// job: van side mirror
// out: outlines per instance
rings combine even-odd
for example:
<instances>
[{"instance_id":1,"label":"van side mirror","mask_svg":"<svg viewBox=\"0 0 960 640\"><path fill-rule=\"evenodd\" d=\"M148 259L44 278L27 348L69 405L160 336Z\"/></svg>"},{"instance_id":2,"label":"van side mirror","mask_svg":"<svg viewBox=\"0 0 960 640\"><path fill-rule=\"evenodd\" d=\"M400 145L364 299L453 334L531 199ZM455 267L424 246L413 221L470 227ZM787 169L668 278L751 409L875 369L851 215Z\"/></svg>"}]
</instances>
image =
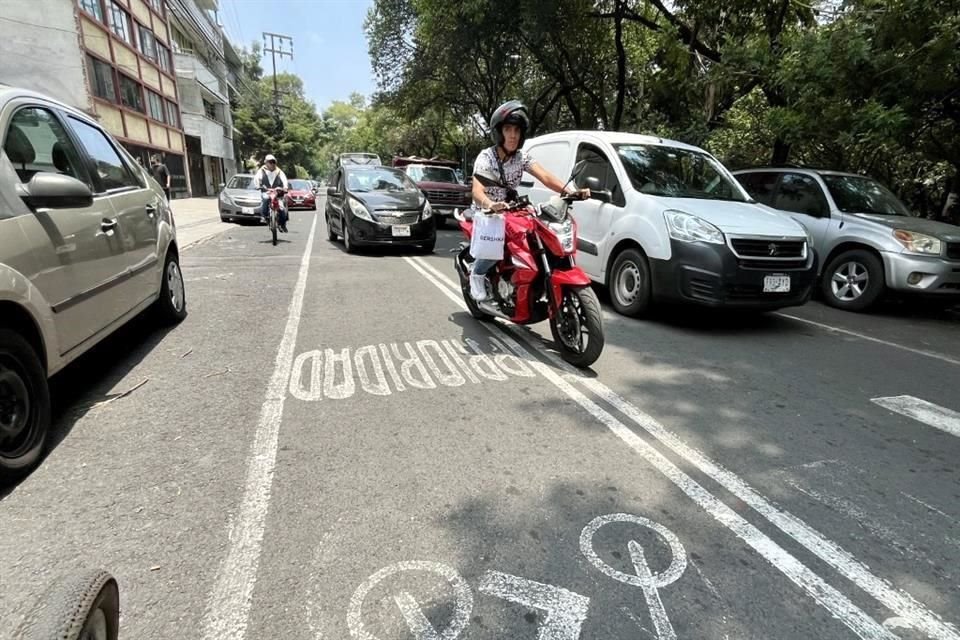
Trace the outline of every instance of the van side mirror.
<instances>
[{"instance_id":1,"label":"van side mirror","mask_svg":"<svg viewBox=\"0 0 960 640\"><path fill-rule=\"evenodd\" d=\"M338 196L339 194L336 187L328 187L326 191L327 195L330 196Z\"/></svg>"},{"instance_id":2,"label":"van side mirror","mask_svg":"<svg viewBox=\"0 0 960 640\"><path fill-rule=\"evenodd\" d=\"M585 181L584 186L591 190L591 198L606 203L612 202L612 193L608 190L602 189L599 179L594 176L590 176Z\"/></svg>"},{"instance_id":3,"label":"van side mirror","mask_svg":"<svg viewBox=\"0 0 960 640\"><path fill-rule=\"evenodd\" d=\"M93 193L88 185L70 176L49 172L37 172L27 184L17 184L17 192L20 198L32 209L82 208L91 206L93 202Z\"/></svg>"}]
</instances>

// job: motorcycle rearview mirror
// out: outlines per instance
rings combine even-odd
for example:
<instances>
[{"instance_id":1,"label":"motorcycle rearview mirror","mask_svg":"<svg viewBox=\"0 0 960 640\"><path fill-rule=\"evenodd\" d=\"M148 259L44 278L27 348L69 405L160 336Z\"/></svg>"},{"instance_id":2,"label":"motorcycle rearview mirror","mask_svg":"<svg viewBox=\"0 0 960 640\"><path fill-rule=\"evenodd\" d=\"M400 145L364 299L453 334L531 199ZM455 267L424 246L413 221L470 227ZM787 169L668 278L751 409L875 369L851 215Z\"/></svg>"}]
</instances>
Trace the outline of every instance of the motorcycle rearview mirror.
<instances>
[{"instance_id":1,"label":"motorcycle rearview mirror","mask_svg":"<svg viewBox=\"0 0 960 640\"><path fill-rule=\"evenodd\" d=\"M494 172L487 170L482 170L473 174L473 175L480 183L483 187L505 187L500 181L499 176Z\"/></svg>"},{"instance_id":2,"label":"motorcycle rearview mirror","mask_svg":"<svg viewBox=\"0 0 960 640\"><path fill-rule=\"evenodd\" d=\"M570 180L571 181L575 180L583 171L587 165L587 160L579 160L574 166L571 173Z\"/></svg>"}]
</instances>

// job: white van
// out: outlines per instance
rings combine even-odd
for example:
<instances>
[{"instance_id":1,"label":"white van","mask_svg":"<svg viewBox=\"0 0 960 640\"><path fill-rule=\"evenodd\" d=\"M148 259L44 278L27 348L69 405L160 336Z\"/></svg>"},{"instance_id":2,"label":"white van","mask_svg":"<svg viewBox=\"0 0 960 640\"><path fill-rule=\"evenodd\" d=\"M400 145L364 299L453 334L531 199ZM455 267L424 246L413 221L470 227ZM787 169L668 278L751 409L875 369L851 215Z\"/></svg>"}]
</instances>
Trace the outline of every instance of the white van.
<instances>
[{"instance_id":1,"label":"white van","mask_svg":"<svg viewBox=\"0 0 960 640\"><path fill-rule=\"evenodd\" d=\"M719 161L700 148L674 141L636 134L589 131L567 131L529 139L523 148L540 164L561 178L569 177L575 162L586 160L586 168L577 176L577 186L594 188L594 197L572 207L578 226L577 261L594 281L608 287L614 307L624 315L639 316L648 311L653 300L682 301L717 307L744 307L767 310L803 304L809 299L816 273L816 257L805 229L788 216L758 206ZM553 192L526 174L519 190L536 204L546 201Z\"/></svg>"}]
</instances>

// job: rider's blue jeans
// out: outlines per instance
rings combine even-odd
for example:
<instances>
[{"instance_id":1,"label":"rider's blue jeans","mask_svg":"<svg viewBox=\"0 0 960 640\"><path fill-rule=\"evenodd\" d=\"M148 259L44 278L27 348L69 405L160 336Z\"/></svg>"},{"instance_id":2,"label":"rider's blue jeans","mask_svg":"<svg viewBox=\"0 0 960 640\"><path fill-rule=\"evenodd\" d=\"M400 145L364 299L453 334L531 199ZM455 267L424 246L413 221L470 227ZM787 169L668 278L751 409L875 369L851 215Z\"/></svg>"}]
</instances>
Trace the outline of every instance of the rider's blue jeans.
<instances>
[{"instance_id":1,"label":"rider's blue jeans","mask_svg":"<svg viewBox=\"0 0 960 640\"><path fill-rule=\"evenodd\" d=\"M260 212L262 217L269 219L269 212L270 200L269 196L264 195L262 198L261 210ZM286 207L282 200L278 217L278 224L281 226L285 226L287 221L287 214Z\"/></svg>"},{"instance_id":2,"label":"rider's blue jeans","mask_svg":"<svg viewBox=\"0 0 960 640\"><path fill-rule=\"evenodd\" d=\"M484 259L476 259L473 264L472 274L477 275L486 275L498 262L498 260Z\"/></svg>"}]
</instances>

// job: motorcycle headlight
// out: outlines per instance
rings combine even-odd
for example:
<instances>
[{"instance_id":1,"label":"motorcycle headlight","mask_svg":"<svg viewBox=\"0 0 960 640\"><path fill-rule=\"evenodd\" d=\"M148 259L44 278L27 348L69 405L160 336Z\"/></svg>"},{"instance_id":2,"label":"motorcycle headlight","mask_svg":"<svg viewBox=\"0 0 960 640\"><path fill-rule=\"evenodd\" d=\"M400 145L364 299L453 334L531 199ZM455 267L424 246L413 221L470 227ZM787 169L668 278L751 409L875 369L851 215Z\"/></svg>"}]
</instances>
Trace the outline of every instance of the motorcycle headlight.
<instances>
[{"instance_id":1,"label":"motorcycle headlight","mask_svg":"<svg viewBox=\"0 0 960 640\"><path fill-rule=\"evenodd\" d=\"M425 220L431 218L433 214L432 208L429 202L425 200L423 208L422 219Z\"/></svg>"},{"instance_id":2,"label":"motorcycle headlight","mask_svg":"<svg viewBox=\"0 0 960 640\"><path fill-rule=\"evenodd\" d=\"M685 242L704 242L716 244L724 244L724 234L714 225L694 215L682 211L668 210L664 212L670 238Z\"/></svg>"},{"instance_id":3,"label":"motorcycle headlight","mask_svg":"<svg viewBox=\"0 0 960 640\"><path fill-rule=\"evenodd\" d=\"M348 198L349 207L351 211L356 217L371 221L374 221L370 211L358 200L352 197Z\"/></svg>"},{"instance_id":4,"label":"motorcycle headlight","mask_svg":"<svg viewBox=\"0 0 960 640\"><path fill-rule=\"evenodd\" d=\"M913 253L933 255L939 255L942 250L942 243L940 239L924 234L906 230L898 229L893 231L894 238L908 251Z\"/></svg>"},{"instance_id":5,"label":"motorcycle headlight","mask_svg":"<svg viewBox=\"0 0 960 640\"><path fill-rule=\"evenodd\" d=\"M562 247L565 252L573 252L575 247L574 243L573 222L568 218L561 222L552 222L548 223L548 227L557 235Z\"/></svg>"}]
</instances>

